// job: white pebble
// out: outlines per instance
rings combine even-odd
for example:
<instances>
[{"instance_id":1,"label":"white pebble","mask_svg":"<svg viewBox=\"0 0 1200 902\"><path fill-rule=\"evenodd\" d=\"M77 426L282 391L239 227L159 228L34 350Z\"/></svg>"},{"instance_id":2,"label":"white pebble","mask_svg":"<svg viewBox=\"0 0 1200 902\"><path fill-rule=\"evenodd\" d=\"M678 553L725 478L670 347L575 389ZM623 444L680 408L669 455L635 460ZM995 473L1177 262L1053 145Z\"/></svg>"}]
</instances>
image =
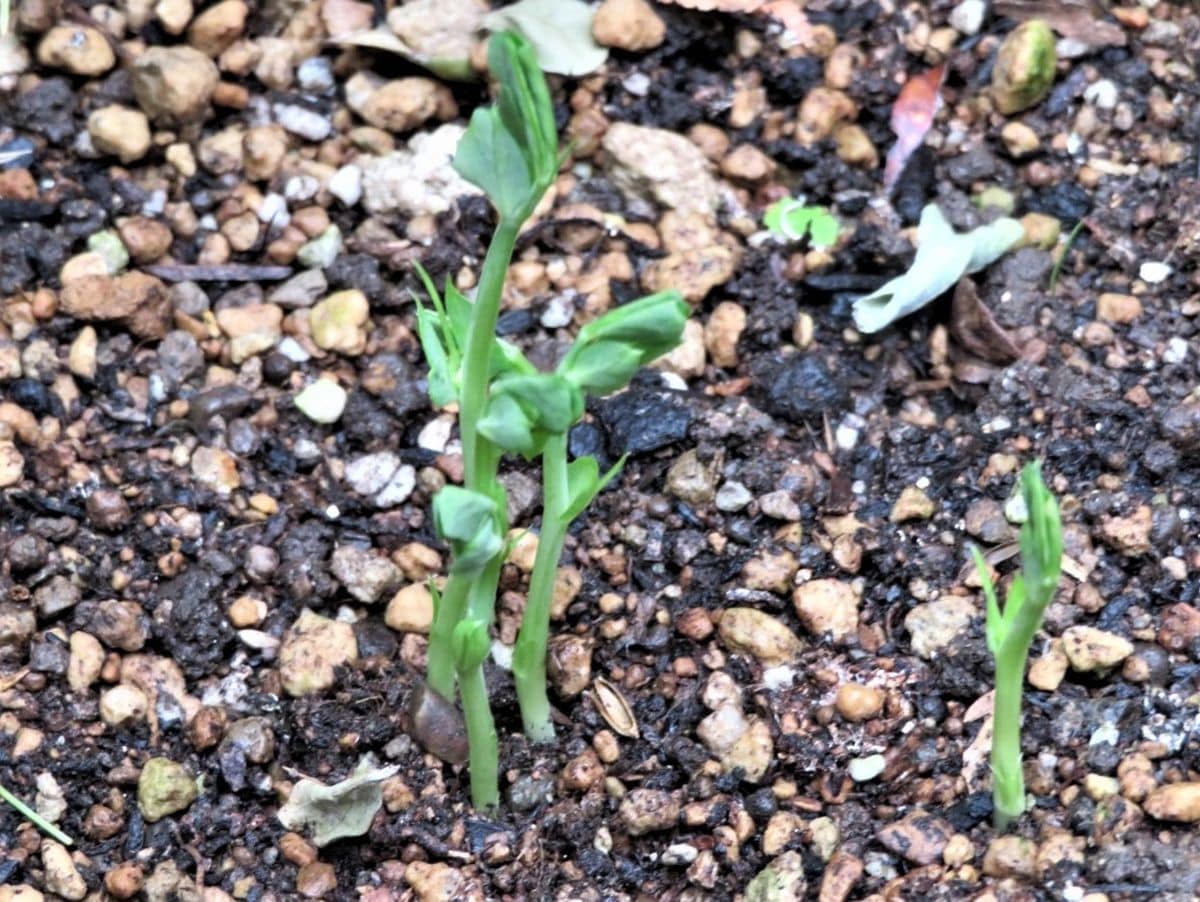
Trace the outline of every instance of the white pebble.
<instances>
[{"instance_id":1,"label":"white pebble","mask_svg":"<svg viewBox=\"0 0 1200 902\"><path fill-rule=\"evenodd\" d=\"M362 197L362 170L356 165L346 165L337 170L330 179L327 186L329 192L349 208L355 206Z\"/></svg>"},{"instance_id":2,"label":"white pebble","mask_svg":"<svg viewBox=\"0 0 1200 902\"><path fill-rule=\"evenodd\" d=\"M276 347L276 350L288 359L297 363L303 363L311 359L311 355L293 338L289 336L282 339Z\"/></svg>"},{"instance_id":3,"label":"white pebble","mask_svg":"<svg viewBox=\"0 0 1200 902\"><path fill-rule=\"evenodd\" d=\"M332 380L322 378L313 382L297 395L294 400L295 406L311 420L318 423L329 424L337 421L344 411L349 396L344 388Z\"/></svg>"},{"instance_id":4,"label":"white pebble","mask_svg":"<svg viewBox=\"0 0 1200 902\"><path fill-rule=\"evenodd\" d=\"M886 765L886 760L882 754L875 754L853 759L849 762L847 770L852 780L859 783L867 782L874 779L884 772Z\"/></svg>"},{"instance_id":5,"label":"white pebble","mask_svg":"<svg viewBox=\"0 0 1200 902\"><path fill-rule=\"evenodd\" d=\"M571 322L574 312L573 304L567 299L562 296L555 296L546 307L540 318L541 325L547 329L563 328Z\"/></svg>"},{"instance_id":6,"label":"white pebble","mask_svg":"<svg viewBox=\"0 0 1200 902\"><path fill-rule=\"evenodd\" d=\"M949 18L949 24L959 32L966 36L976 35L982 26L986 10L986 0L964 0L951 11Z\"/></svg>"},{"instance_id":7,"label":"white pebble","mask_svg":"<svg viewBox=\"0 0 1200 902\"><path fill-rule=\"evenodd\" d=\"M1118 100L1119 90L1116 84L1108 79L1101 79L1087 86L1084 92L1084 100L1101 110L1110 110L1115 108Z\"/></svg>"},{"instance_id":8,"label":"white pebble","mask_svg":"<svg viewBox=\"0 0 1200 902\"><path fill-rule=\"evenodd\" d=\"M281 228L286 227L290 221L290 216L286 199L281 195L275 192L270 192L264 196L257 212L258 219L265 224Z\"/></svg>"},{"instance_id":9,"label":"white pebble","mask_svg":"<svg viewBox=\"0 0 1200 902\"><path fill-rule=\"evenodd\" d=\"M1165 263L1160 261L1148 261L1140 265L1139 272L1139 277L1144 281L1150 284L1158 284L1168 279L1173 272L1172 267Z\"/></svg>"},{"instance_id":10,"label":"white pebble","mask_svg":"<svg viewBox=\"0 0 1200 902\"><path fill-rule=\"evenodd\" d=\"M297 79L302 90L314 93L324 93L333 87L334 82L331 61L324 57L313 57L303 61L297 69Z\"/></svg>"},{"instance_id":11,"label":"white pebble","mask_svg":"<svg viewBox=\"0 0 1200 902\"><path fill-rule=\"evenodd\" d=\"M276 121L287 131L309 141L322 141L332 132L332 125L326 117L304 107L293 104L274 104L273 111Z\"/></svg>"},{"instance_id":12,"label":"white pebble","mask_svg":"<svg viewBox=\"0 0 1200 902\"><path fill-rule=\"evenodd\" d=\"M1181 337L1175 336L1168 341L1167 346L1163 353L1162 358L1165 363L1174 364L1182 363L1187 358L1189 349L1188 343Z\"/></svg>"}]
</instances>

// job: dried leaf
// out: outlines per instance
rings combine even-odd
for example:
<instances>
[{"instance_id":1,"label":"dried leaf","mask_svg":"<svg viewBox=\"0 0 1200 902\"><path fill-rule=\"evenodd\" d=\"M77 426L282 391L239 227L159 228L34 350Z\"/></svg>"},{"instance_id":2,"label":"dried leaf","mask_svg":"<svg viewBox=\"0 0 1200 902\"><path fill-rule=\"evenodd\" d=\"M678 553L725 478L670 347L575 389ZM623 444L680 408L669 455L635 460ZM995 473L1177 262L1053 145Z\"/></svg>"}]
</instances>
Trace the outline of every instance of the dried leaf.
<instances>
[{"instance_id":1,"label":"dried leaf","mask_svg":"<svg viewBox=\"0 0 1200 902\"><path fill-rule=\"evenodd\" d=\"M339 838L364 835L367 831L374 817L382 805L382 782L398 772L398 765L378 769L374 757L366 755L359 762L349 777L330 786L306 776L296 783L287 802L278 810L277 818L286 829L298 830L307 826L312 829L314 844L323 846Z\"/></svg>"},{"instance_id":2,"label":"dried leaf","mask_svg":"<svg viewBox=\"0 0 1200 902\"><path fill-rule=\"evenodd\" d=\"M421 55L386 27L381 26L369 30L354 32L342 35L329 39L328 44L345 47L357 47L383 51L395 54L416 64L443 78L462 81L472 79L474 75L469 59L431 58Z\"/></svg>"},{"instance_id":3,"label":"dried leaf","mask_svg":"<svg viewBox=\"0 0 1200 902\"><path fill-rule=\"evenodd\" d=\"M944 63L908 78L893 105L890 125L897 136L897 141L889 151L885 165L884 184L885 192L890 192L913 152L920 146L933 123L935 117L942 104L940 91L944 79L946 67Z\"/></svg>"},{"instance_id":4,"label":"dried leaf","mask_svg":"<svg viewBox=\"0 0 1200 902\"><path fill-rule=\"evenodd\" d=\"M494 11L484 18L485 27L493 31L513 29L533 45L539 65L544 71L570 76L579 76L591 73L602 66L608 55L608 50L597 43L592 34L593 9L581 0L519 0L519 2Z\"/></svg>"},{"instance_id":5,"label":"dried leaf","mask_svg":"<svg viewBox=\"0 0 1200 902\"><path fill-rule=\"evenodd\" d=\"M658 0L662 3L704 12L716 12L730 14L755 14L771 18L782 25L790 40L785 44L805 46L811 43L812 28L800 4L795 0Z\"/></svg>"},{"instance_id":6,"label":"dried leaf","mask_svg":"<svg viewBox=\"0 0 1200 902\"><path fill-rule=\"evenodd\" d=\"M977 734L962 755L962 768L961 775L968 787L974 791L982 787L986 776L991 775L988 763L992 743L994 690L990 690L969 707L963 718L964 723L983 718L983 722Z\"/></svg>"},{"instance_id":7,"label":"dried leaf","mask_svg":"<svg viewBox=\"0 0 1200 902\"><path fill-rule=\"evenodd\" d=\"M1103 12L1092 0L996 0L992 8L999 15L1020 21L1042 19L1055 31L1064 37L1078 41L1091 47L1124 46L1128 41L1124 31L1118 24L1102 20Z\"/></svg>"},{"instance_id":8,"label":"dried leaf","mask_svg":"<svg viewBox=\"0 0 1200 902\"><path fill-rule=\"evenodd\" d=\"M592 698L603 718L616 733L627 738L637 739L640 735L636 719L630 705L618 688L606 679L598 677L593 682Z\"/></svg>"},{"instance_id":9,"label":"dried leaf","mask_svg":"<svg viewBox=\"0 0 1200 902\"><path fill-rule=\"evenodd\" d=\"M991 312L980 300L973 280L964 276L959 282L954 292L950 329L952 335L966 351L984 360L996 363L1007 363L1020 358L1020 349L1006 331L997 322Z\"/></svg>"}]
</instances>

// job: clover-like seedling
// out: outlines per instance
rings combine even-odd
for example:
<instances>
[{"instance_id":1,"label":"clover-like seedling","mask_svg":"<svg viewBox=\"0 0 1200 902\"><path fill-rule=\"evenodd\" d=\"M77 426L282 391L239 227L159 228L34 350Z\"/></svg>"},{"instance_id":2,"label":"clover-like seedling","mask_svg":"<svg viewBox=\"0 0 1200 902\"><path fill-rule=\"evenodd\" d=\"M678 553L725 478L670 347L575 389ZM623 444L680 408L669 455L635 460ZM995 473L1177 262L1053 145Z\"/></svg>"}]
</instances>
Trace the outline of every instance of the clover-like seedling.
<instances>
[{"instance_id":1,"label":"clover-like seedling","mask_svg":"<svg viewBox=\"0 0 1200 902\"><path fill-rule=\"evenodd\" d=\"M1030 646L1060 580L1063 548L1061 520L1057 502L1042 480L1040 463L1034 462L1024 468L1019 482L1028 516L1019 533L1021 569L1012 579L1003 609L999 604L987 563L978 548L971 548L986 598L986 641L995 662L995 684L991 757L995 825L1000 830L1025 812L1026 802L1021 755L1021 706L1024 675Z\"/></svg>"},{"instance_id":2,"label":"clover-like seedling","mask_svg":"<svg viewBox=\"0 0 1200 902\"><path fill-rule=\"evenodd\" d=\"M769 206L764 213L763 225L777 237L790 241L800 241L807 235L813 248L831 247L836 243L839 232L838 220L825 207L805 205L800 199L785 198Z\"/></svg>"}]
</instances>

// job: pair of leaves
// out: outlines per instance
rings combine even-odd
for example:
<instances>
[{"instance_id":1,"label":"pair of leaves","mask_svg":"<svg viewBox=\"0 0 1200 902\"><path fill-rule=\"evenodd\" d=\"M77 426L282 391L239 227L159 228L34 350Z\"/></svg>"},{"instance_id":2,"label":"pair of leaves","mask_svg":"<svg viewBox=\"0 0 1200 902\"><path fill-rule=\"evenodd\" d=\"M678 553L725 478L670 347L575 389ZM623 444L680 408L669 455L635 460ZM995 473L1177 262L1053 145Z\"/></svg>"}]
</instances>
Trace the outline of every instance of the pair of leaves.
<instances>
[{"instance_id":1,"label":"pair of leaves","mask_svg":"<svg viewBox=\"0 0 1200 902\"><path fill-rule=\"evenodd\" d=\"M764 213L763 225L776 236L789 241L800 241L807 235L813 247L818 248L830 247L836 243L839 231L837 219L824 207L806 205L800 200L792 198L785 198L771 205Z\"/></svg>"},{"instance_id":2,"label":"pair of leaves","mask_svg":"<svg viewBox=\"0 0 1200 902\"><path fill-rule=\"evenodd\" d=\"M461 176L485 192L503 219L513 226L525 221L553 182L560 162L553 108L548 88L533 48L526 40L510 32L494 34L489 43L489 67L499 83L499 93L495 103L475 110L454 155L453 166Z\"/></svg>"},{"instance_id":3,"label":"pair of leaves","mask_svg":"<svg viewBox=\"0 0 1200 902\"><path fill-rule=\"evenodd\" d=\"M864 333L878 332L898 319L925 306L957 283L963 275L976 272L989 265L1013 247L1024 235L1023 227L1016 219L1004 217L964 234L955 233L936 205L929 204L922 212L917 235L918 247L914 261L906 273L890 281L873 293L856 300L853 311L857 328Z\"/></svg>"},{"instance_id":4,"label":"pair of leaves","mask_svg":"<svg viewBox=\"0 0 1200 902\"><path fill-rule=\"evenodd\" d=\"M433 517L436 534L452 548L451 573L471 574L479 571L504 548L504 539L497 527L499 508L496 501L485 494L454 485L446 485L433 498Z\"/></svg>"},{"instance_id":5,"label":"pair of leaves","mask_svg":"<svg viewBox=\"0 0 1200 902\"><path fill-rule=\"evenodd\" d=\"M979 549L972 546L973 557L986 599L986 636L988 648L994 657L1012 653L1024 653L1040 625L1046 609L1053 597L1061 575L1063 551L1061 517L1056 499L1044 483L1039 462L1032 462L1021 473L1021 489L1028 516L1020 531L1021 570L1011 581L1002 611L987 563ZM1015 641L1009 648L1009 638Z\"/></svg>"},{"instance_id":6,"label":"pair of leaves","mask_svg":"<svg viewBox=\"0 0 1200 902\"><path fill-rule=\"evenodd\" d=\"M565 433L582 416L584 407L583 392L563 376L556 374L506 374L492 384L487 405L477 427L479 432L495 445L511 453L518 453L530 460L540 454L549 435Z\"/></svg>"}]
</instances>

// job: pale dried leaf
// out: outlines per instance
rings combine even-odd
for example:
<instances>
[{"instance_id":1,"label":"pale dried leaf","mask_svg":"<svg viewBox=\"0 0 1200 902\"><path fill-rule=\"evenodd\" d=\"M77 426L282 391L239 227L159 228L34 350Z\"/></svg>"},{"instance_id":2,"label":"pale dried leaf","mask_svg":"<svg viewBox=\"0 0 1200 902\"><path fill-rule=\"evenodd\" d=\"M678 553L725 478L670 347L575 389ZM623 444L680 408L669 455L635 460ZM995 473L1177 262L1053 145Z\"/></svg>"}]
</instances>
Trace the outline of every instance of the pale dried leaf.
<instances>
[{"instance_id":1,"label":"pale dried leaf","mask_svg":"<svg viewBox=\"0 0 1200 902\"><path fill-rule=\"evenodd\" d=\"M606 679L598 677L593 682L592 698L601 716L616 733L627 738L636 739L640 736L638 725L630 705L618 688Z\"/></svg>"},{"instance_id":2,"label":"pale dried leaf","mask_svg":"<svg viewBox=\"0 0 1200 902\"><path fill-rule=\"evenodd\" d=\"M279 810L277 816L281 824L289 830L311 829L314 843L318 846L323 846L339 838L360 836L366 833L375 815L382 806L382 782L398 772L399 765L378 768L372 755L366 755L359 762L349 777L330 786L306 776L296 783L287 802Z\"/></svg>"}]
</instances>

